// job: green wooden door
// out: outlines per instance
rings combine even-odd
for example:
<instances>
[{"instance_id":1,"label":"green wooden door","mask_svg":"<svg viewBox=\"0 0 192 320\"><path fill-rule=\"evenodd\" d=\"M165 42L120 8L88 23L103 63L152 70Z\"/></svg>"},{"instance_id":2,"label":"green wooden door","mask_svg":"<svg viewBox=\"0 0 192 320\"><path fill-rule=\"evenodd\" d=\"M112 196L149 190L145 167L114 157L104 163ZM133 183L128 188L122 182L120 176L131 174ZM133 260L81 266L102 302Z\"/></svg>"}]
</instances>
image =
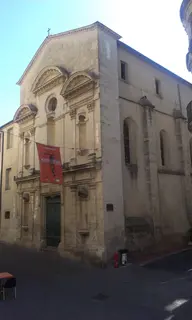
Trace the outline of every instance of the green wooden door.
<instances>
[{"instance_id":1,"label":"green wooden door","mask_svg":"<svg viewBox=\"0 0 192 320\"><path fill-rule=\"evenodd\" d=\"M61 232L61 225L60 208L61 204L60 200L60 196L55 196L57 197L48 197L46 200L46 240L47 246L55 247L59 247L58 246L60 242Z\"/></svg>"}]
</instances>

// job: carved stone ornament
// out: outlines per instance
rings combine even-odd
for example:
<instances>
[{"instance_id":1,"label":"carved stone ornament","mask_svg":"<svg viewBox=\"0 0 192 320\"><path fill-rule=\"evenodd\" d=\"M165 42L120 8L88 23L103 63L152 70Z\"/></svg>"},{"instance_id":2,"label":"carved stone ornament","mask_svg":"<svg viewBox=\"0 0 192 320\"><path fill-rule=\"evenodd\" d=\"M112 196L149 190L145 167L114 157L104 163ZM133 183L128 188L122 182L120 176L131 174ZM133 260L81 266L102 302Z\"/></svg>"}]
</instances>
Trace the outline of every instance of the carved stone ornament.
<instances>
[{"instance_id":1,"label":"carved stone ornament","mask_svg":"<svg viewBox=\"0 0 192 320\"><path fill-rule=\"evenodd\" d=\"M25 192L24 192L22 196L22 197L25 202L29 202L30 198L30 197L29 193Z\"/></svg>"},{"instance_id":2,"label":"carved stone ornament","mask_svg":"<svg viewBox=\"0 0 192 320\"><path fill-rule=\"evenodd\" d=\"M88 104L87 105L88 112L92 112L94 110L94 106L95 104L93 100L92 102L91 102Z\"/></svg>"},{"instance_id":3,"label":"carved stone ornament","mask_svg":"<svg viewBox=\"0 0 192 320\"><path fill-rule=\"evenodd\" d=\"M76 72L76 73L72 75L64 85L61 91L61 95L67 100L72 99L90 90L93 90L95 82L94 81L87 73L83 72Z\"/></svg>"},{"instance_id":4,"label":"carved stone ornament","mask_svg":"<svg viewBox=\"0 0 192 320\"><path fill-rule=\"evenodd\" d=\"M69 114L70 114L71 119L75 119L76 115L76 109L72 109Z\"/></svg>"},{"instance_id":5,"label":"carved stone ornament","mask_svg":"<svg viewBox=\"0 0 192 320\"><path fill-rule=\"evenodd\" d=\"M20 132L19 135L20 139L24 139L24 132Z\"/></svg>"},{"instance_id":6,"label":"carved stone ornament","mask_svg":"<svg viewBox=\"0 0 192 320\"><path fill-rule=\"evenodd\" d=\"M30 131L31 136L34 136L35 134L35 132L36 128L31 128Z\"/></svg>"},{"instance_id":7,"label":"carved stone ornament","mask_svg":"<svg viewBox=\"0 0 192 320\"><path fill-rule=\"evenodd\" d=\"M74 184L70 185L71 192L76 192L77 189L77 185L72 185Z\"/></svg>"},{"instance_id":8,"label":"carved stone ornament","mask_svg":"<svg viewBox=\"0 0 192 320\"><path fill-rule=\"evenodd\" d=\"M21 105L17 110L14 116L14 122L21 123L19 122L23 122L27 120L33 119L36 115L38 110L37 107L31 104L24 104L26 105Z\"/></svg>"},{"instance_id":9,"label":"carved stone ornament","mask_svg":"<svg viewBox=\"0 0 192 320\"><path fill-rule=\"evenodd\" d=\"M53 67L47 67L42 70L37 77L34 82L32 88L32 93L40 95L50 90L56 86L65 82L68 76L68 71L61 67L57 67L51 66Z\"/></svg>"},{"instance_id":10,"label":"carved stone ornament","mask_svg":"<svg viewBox=\"0 0 192 320\"><path fill-rule=\"evenodd\" d=\"M79 198L83 199L87 199L89 194L88 188L85 186L79 186L78 189L78 194Z\"/></svg>"}]
</instances>

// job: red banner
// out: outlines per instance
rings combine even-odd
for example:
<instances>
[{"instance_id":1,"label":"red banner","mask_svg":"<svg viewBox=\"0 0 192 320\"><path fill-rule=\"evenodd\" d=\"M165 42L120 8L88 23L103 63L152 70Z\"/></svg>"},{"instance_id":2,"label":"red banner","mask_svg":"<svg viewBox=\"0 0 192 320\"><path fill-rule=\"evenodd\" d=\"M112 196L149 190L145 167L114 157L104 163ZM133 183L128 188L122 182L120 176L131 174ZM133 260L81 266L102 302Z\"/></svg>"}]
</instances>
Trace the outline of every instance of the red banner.
<instances>
[{"instance_id":1,"label":"red banner","mask_svg":"<svg viewBox=\"0 0 192 320\"><path fill-rule=\"evenodd\" d=\"M62 184L63 182L62 166L61 162L60 149L59 147L43 145L43 144L36 143L39 157L40 165L40 181L44 183Z\"/></svg>"}]
</instances>

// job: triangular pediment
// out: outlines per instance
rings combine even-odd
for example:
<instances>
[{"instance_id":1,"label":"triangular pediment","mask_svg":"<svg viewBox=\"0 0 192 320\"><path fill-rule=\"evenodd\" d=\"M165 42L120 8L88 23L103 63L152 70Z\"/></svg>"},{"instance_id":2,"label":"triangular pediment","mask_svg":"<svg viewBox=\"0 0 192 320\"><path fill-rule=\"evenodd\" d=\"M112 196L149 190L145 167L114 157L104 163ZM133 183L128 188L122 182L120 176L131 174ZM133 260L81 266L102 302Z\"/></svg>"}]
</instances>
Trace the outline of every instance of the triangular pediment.
<instances>
[{"instance_id":1,"label":"triangular pediment","mask_svg":"<svg viewBox=\"0 0 192 320\"><path fill-rule=\"evenodd\" d=\"M32 92L39 95L50 90L52 88L60 84L65 82L68 76L68 72L63 68L59 67L51 66L43 69L39 74L35 80L32 87Z\"/></svg>"},{"instance_id":2,"label":"triangular pediment","mask_svg":"<svg viewBox=\"0 0 192 320\"><path fill-rule=\"evenodd\" d=\"M77 29L70 30L56 34L47 36L40 46L30 62L25 70L23 74L17 83L19 85L23 84L24 79L27 75L31 69L31 68L37 60L48 45L52 43L56 40L63 38L68 37L71 35L76 35L84 32L87 38L87 32L94 30L99 29L108 34L117 40L118 40L122 37L121 36L98 21L96 21L96 22L90 25L84 26Z\"/></svg>"}]
</instances>

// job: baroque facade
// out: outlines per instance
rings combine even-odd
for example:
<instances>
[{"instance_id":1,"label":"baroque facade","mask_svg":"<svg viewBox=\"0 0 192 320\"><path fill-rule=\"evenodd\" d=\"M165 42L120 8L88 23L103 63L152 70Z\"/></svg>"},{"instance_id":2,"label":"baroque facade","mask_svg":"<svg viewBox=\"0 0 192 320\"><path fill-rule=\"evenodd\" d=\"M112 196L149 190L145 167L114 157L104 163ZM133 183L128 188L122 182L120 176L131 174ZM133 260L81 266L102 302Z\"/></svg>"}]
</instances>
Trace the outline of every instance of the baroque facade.
<instances>
[{"instance_id":1,"label":"baroque facade","mask_svg":"<svg viewBox=\"0 0 192 320\"><path fill-rule=\"evenodd\" d=\"M191 133L187 130L186 108L192 99L192 85L136 51L120 41L121 36L98 22L91 25L63 33L48 36L44 41L27 67L19 81L21 106L16 110L13 120L1 127L1 240L37 248L54 247L61 253L85 254L90 257L106 260L110 258L114 251L125 246L130 250L142 250L157 242L168 238L180 242L188 230L192 220L191 181L192 146ZM64 180L62 186L40 183L39 174L39 163L36 146L36 142L60 147Z\"/></svg>"}]
</instances>

